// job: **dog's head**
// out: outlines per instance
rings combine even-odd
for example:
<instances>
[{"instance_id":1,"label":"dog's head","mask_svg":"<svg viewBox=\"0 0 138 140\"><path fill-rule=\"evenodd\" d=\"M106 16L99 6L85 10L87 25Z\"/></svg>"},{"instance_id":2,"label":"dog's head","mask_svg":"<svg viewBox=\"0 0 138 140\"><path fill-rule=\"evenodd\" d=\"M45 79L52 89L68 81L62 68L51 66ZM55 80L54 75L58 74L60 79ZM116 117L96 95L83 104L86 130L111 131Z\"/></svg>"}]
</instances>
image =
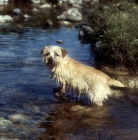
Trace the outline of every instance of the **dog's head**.
<instances>
[{"instance_id":1,"label":"dog's head","mask_svg":"<svg viewBox=\"0 0 138 140\"><path fill-rule=\"evenodd\" d=\"M43 57L43 62L45 62L48 67L51 68L55 67L56 66L66 57L67 53L68 52L64 49L60 47L56 46L47 46L43 47L43 48L40 53L41 53L42 59Z\"/></svg>"}]
</instances>

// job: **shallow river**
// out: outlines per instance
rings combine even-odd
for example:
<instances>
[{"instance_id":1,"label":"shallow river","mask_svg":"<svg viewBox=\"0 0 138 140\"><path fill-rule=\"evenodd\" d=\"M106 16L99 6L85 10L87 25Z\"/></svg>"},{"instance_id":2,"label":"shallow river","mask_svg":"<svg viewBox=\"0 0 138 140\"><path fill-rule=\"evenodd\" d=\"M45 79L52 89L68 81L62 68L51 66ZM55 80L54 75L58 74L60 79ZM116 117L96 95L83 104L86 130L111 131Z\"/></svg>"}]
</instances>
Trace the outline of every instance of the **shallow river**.
<instances>
[{"instance_id":1,"label":"shallow river","mask_svg":"<svg viewBox=\"0 0 138 140\"><path fill-rule=\"evenodd\" d=\"M37 140L102 140L136 140L138 137L138 114L137 105L138 97L133 96L131 98L112 98L102 107L95 107L93 108L87 105L81 105L78 103L59 101L55 98L52 89L58 85L54 81L50 79L49 72L42 62L40 52L43 46L48 45L58 45L56 41L60 39L64 40L64 44L59 44L68 51L69 56L87 65L93 65L93 55L89 44L81 44L78 39L78 29L74 28L70 29L56 24L51 27L45 28L41 26L32 26L29 24L24 27L24 32L21 33L12 31L0 32L0 107L0 139L14 139Z\"/></svg>"}]
</instances>

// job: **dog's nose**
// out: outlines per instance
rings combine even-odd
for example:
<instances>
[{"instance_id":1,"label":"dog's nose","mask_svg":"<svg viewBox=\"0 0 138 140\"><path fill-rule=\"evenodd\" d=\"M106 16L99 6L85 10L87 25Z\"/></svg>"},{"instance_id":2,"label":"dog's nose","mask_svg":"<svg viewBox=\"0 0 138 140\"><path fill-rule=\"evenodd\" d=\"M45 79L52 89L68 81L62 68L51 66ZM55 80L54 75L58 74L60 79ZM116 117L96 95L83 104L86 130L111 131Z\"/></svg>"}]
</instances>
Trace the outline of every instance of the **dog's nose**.
<instances>
[{"instance_id":1,"label":"dog's nose","mask_svg":"<svg viewBox=\"0 0 138 140\"><path fill-rule=\"evenodd\" d=\"M48 60L49 65L50 64L53 64L54 61L52 57L51 56Z\"/></svg>"}]
</instances>

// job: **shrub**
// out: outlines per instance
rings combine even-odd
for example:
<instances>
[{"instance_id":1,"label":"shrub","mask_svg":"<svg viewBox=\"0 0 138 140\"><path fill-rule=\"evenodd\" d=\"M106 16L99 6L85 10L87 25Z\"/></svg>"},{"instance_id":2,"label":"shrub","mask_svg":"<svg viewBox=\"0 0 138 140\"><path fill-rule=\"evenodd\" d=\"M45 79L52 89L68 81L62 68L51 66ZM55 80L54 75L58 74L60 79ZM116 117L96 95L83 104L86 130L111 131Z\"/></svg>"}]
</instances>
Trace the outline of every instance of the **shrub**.
<instances>
[{"instance_id":1,"label":"shrub","mask_svg":"<svg viewBox=\"0 0 138 140\"><path fill-rule=\"evenodd\" d=\"M100 6L95 7L94 11L91 15L91 20L92 26L95 32L94 37L98 42L98 44L96 47L97 57L100 61L101 64L113 66L116 68L120 67L124 67L131 71L132 72L136 72L138 67L138 15L138 8L136 4L131 0L131 2L127 0L123 0L125 1L115 1L111 3L106 6L102 4L98 5Z\"/></svg>"}]
</instances>

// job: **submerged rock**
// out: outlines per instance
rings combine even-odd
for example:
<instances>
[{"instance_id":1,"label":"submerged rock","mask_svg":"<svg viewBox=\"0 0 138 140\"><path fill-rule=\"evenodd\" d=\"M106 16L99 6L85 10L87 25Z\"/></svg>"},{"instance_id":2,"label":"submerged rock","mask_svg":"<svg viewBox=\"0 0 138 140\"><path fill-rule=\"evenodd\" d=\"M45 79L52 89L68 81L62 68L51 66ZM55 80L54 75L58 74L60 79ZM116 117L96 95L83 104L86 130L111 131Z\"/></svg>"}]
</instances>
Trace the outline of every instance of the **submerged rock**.
<instances>
[{"instance_id":1,"label":"submerged rock","mask_svg":"<svg viewBox=\"0 0 138 140\"><path fill-rule=\"evenodd\" d=\"M60 40L55 41L59 44L63 44L64 42L61 40Z\"/></svg>"},{"instance_id":2,"label":"submerged rock","mask_svg":"<svg viewBox=\"0 0 138 140\"><path fill-rule=\"evenodd\" d=\"M14 115L10 115L9 118L11 121L15 122L19 122L27 120L26 117L21 114L12 114Z\"/></svg>"},{"instance_id":3,"label":"submerged rock","mask_svg":"<svg viewBox=\"0 0 138 140\"><path fill-rule=\"evenodd\" d=\"M0 117L0 128L7 128L11 126L12 124L12 122L11 121L6 119L2 117Z\"/></svg>"}]
</instances>

